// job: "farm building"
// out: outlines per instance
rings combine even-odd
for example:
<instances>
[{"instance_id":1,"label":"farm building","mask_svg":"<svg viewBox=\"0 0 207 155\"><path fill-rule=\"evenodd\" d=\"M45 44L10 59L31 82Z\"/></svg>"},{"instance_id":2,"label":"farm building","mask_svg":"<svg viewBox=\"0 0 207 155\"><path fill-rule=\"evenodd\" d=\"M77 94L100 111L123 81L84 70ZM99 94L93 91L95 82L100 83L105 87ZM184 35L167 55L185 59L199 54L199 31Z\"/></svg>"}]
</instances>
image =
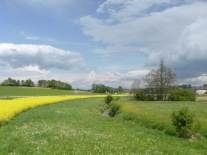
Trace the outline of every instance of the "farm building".
<instances>
[{"instance_id":1,"label":"farm building","mask_svg":"<svg viewBox=\"0 0 207 155\"><path fill-rule=\"evenodd\" d=\"M202 95L207 94L207 88L205 87L194 87L195 93L198 95Z\"/></svg>"}]
</instances>

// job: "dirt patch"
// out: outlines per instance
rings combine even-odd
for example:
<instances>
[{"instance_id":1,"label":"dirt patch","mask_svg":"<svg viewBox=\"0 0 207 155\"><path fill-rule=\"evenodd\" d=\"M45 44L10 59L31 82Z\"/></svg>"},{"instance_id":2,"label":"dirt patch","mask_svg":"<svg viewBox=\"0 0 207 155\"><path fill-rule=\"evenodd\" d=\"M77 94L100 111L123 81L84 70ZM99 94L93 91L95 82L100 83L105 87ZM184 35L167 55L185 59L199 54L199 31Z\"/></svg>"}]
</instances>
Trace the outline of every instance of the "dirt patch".
<instances>
[{"instance_id":1,"label":"dirt patch","mask_svg":"<svg viewBox=\"0 0 207 155\"><path fill-rule=\"evenodd\" d=\"M196 99L197 101L202 100L207 100L207 96L200 96L196 97Z\"/></svg>"}]
</instances>

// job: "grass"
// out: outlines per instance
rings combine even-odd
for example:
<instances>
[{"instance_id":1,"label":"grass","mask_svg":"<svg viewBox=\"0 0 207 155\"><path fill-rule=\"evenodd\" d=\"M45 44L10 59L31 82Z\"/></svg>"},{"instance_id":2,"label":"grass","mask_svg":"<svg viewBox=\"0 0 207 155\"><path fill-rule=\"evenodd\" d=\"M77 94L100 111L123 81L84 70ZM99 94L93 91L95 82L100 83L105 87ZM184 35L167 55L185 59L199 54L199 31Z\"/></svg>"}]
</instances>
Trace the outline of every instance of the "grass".
<instances>
[{"instance_id":1,"label":"grass","mask_svg":"<svg viewBox=\"0 0 207 155\"><path fill-rule=\"evenodd\" d=\"M21 87L5 86L0 86L0 96L4 97L17 96L49 96L66 95L75 95L76 93L75 91L61 90L47 88L31 87L32 88L26 87ZM78 90L77 95L87 95L92 93L87 92L79 91Z\"/></svg>"},{"instance_id":2,"label":"grass","mask_svg":"<svg viewBox=\"0 0 207 155\"><path fill-rule=\"evenodd\" d=\"M195 115L195 120L194 118L195 125L201 125L199 132L201 135L207 137L207 101L187 102L168 102L170 101L162 102L157 102L155 101L151 102L123 101L119 103L122 107L122 115L120 116L122 120L127 121L135 122L148 128L159 129L157 130L164 131L171 134L175 134L173 127L171 124L171 116L173 112L173 111L177 111L183 107L188 107L190 111L194 113Z\"/></svg>"},{"instance_id":3,"label":"grass","mask_svg":"<svg viewBox=\"0 0 207 155\"><path fill-rule=\"evenodd\" d=\"M45 106L30 110L19 115L12 120L6 125L0 128L0 154L19 154L21 155L28 154L34 155L43 154L105 154L174 154L183 155L187 154L192 155L204 155L207 151L207 140L205 137L191 142L191 141L167 134L161 131L148 128L137 123L132 123L120 120L121 115L114 119L102 116L100 110L105 104L103 98L93 98L87 99L73 100L56 104ZM139 112L141 107L142 111L147 110L145 117L153 121L163 121L159 118L149 112L153 112L158 114L157 115L161 114L161 116L166 114L166 119L168 114L164 109L172 108L176 109L179 106L172 104L164 103L164 105L157 103L151 103L147 106L148 103L140 103L131 101L127 102L120 99L119 103L128 103L127 107L123 107L123 114L128 106L136 107ZM202 102L200 105L205 107L206 102ZM197 106L197 102L195 105L191 104L192 108ZM205 114L205 110L203 110L203 114ZM206 115L202 118L206 119Z\"/></svg>"}]
</instances>

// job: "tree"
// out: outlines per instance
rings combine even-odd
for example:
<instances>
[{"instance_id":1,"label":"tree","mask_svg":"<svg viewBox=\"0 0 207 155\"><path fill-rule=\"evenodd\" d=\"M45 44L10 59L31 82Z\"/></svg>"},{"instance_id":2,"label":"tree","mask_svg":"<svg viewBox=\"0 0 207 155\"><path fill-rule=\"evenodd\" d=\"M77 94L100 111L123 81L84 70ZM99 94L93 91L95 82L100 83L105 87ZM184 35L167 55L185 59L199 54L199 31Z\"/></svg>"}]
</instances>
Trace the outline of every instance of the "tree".
<instances>
[{"instance_id":1,"label":"tree","mask_svg":"<svg viewBox=\"0 0 207 155\"><path fill-rule=\"evenodd\" d=\"M204 84L203 87L207 88L207 84Z\"/></svg>"},{"instance_id":2,"label":"tree","mask_svg":"<svg viewBox=\"0 0 207 155\"><path fill-rule=\"evenodd\" d=\"M30 79L27 79L25 82L25 86L32 87L34 86L34 82Z\"/></svg>"},{"instance_id":3,"label":"tree","mask_svg":"<svg viewBox=\"0 0 207 155\"><path fill-rule=\"evenodd\" d=\"M53 79L51 80L47 80L49 81L44 80L40 80L38 81L38 85L42 87L49 87L53 89L59 89L68 90L72 90L72 86L69 84L61 81L57 81Z\"/></svg>"},{"instance_id":4,"label":"tree","mask_svg":"<svg viewBox=\"0 0 207 155\"><path fill-rule=\"evenodd\" d=\"M133 94L135 94L137 90L138 91L140 89L141 81L139 79L135 79L137 80L134 80L131 86L131 90Z\"/></svg>"},{"instance_id":5,"label":"tree","mask_svg":"<svg viewBox=\"0 0 207 155\"><path fill-rule=\"evenodd\" d=\"M25 86L26 84L24 83L27 83L23 80L21 80L20 84L21 86Z\"/></svg>"},{"instance_id":6,"label":"tree","mask_svg":"<svg viewBox=\"0 0 207 155\"><path fill-rule=\"evenodd\" d=\"M92 84L91 92L92 91L94 93L113 93L117 91L117 89L107 86L106 86L102 84Z\"/></svg>"},{"instance_id":7,"label":"tree","mask_svg":"<svg viewBox=\"0 0 207 155\"><path fill-rule=\"evenodd\" d=\"M161 60L159 68L156 70L151 70L146 76L145 81L147 85L147 87L153 95L156 94L157 96L157 100L166 100L167 96L167 95L169 91L175 83L176 81L176 75L175 73L171 71L171 69L165 66L163 60Z\"/></svg>"},{"instance_id":8,"label":"tree","mask_svg":"<svg viewBox=\"0 0 207 155\"><path fill-rule=\"evenodd\" d=\"M7 86L19 86L19 81L11 78L9 78L5 80L2 82L2 85Z\"/></svg>"},{"instance_id":9,"label":"tree","mask_svg":"<svg viewBox=\"0 0 207 155\"><path fill-rule=\"evenodd\" d=\"M38 82L38 86L41 87L48 87L49 83L48 81L43 79L44 80L39 80Z\"/></svg>"},{"instance_id":10,"label":"tree","mask_svg":"<svg viewBox=\"0 0 207 155\"><path fill-rule=\"evenodd\" d=\"M118 93L121 93L119 94L123 93L124 90L122 86L119 86L118 89Z\"/></svg>"}]
</instances>

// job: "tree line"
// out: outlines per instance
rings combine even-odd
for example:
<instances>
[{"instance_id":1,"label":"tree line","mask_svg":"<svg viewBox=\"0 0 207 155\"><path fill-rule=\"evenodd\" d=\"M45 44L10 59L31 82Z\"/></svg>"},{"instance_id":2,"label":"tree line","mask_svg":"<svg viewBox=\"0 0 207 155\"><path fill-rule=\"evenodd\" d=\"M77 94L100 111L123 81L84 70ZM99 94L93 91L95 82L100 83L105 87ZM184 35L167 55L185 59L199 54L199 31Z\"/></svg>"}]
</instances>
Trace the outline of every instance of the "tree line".
<instances>
[{"instance_id":1,"label":"tree line","mask_svg":"<svg viewBox=\"0 0 207 155\"><path fill-rule=\"evenodd\" d=\"M72 90L72 85L69 84L65 82L59 81L52 79L54 80L46 80L42 79L44 80L39 80L38 82L38 86L41 87L47 87L55 89Z\"/></svg>"},{"instance_id":2,"label":"tree line","mask_svg":"<svg viewBox=\"0 0 207 155\"><path fill-rule=\"evenodd\" d=\"M34 82L30 79L24 80L20 80L22 81L13 79L11 78L9 78L7 79L2 82L3 87L4 86L19 86L34 87L35 86Z\"/></svg>"},{"instance_id":3,"label":"tree line","mask_svg":"<svg viewBox=\"0 0 207 155\"><path fill-rule=\"evenodd\" d=\"M69 84L65 82L54 80L55 79L50 80L46 80L42 79L44 80L39 80L38 82L38 86L41 87L56 89L68 90L72 90L72 85ZM6 86L17 86L34 87L35 85L35 84L31 79L23 80L18 80L10 78L9 78L5 80L4 80L1 85Z\"/></svg>"},{"instance_id":4,"label":"tree line","mask_svg":"<svg viewBox=\"0 0 207 155\"><path fill-rule=\"evenodd\" d=\"M124 90L122 86L118 86L118 88L114 88L107 86L106 86L102 84L92 84L91 92L92 91L94 93L116 93L120 94L124 92Z\"/></svg>"}]
</instances>

